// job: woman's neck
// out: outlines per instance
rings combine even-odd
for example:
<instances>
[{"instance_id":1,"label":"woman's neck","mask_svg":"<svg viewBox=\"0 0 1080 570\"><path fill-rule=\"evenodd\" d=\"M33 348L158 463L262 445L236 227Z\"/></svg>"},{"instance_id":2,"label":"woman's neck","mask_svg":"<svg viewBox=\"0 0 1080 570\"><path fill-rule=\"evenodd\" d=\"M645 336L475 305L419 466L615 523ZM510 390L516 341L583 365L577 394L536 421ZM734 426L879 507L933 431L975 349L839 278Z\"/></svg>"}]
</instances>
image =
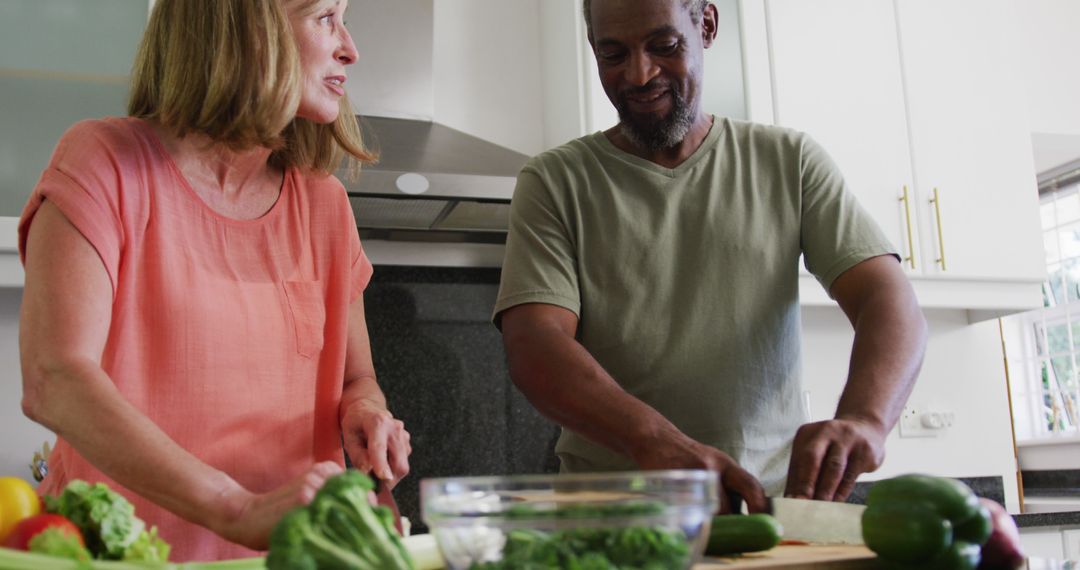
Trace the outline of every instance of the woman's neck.
<instances>
[{"instance_id":1,"label":"woman's neck","mask_svg":"<svg viewBox=\"0 0 1080 570\"><path fill-rule=\"evenodd\" d=\"M281 188L283 173L269 164L270 149L262 147L244 150L235 150L214 142L202 134L188 134L181 139L159 125L150 123L162 144L189 184L212 209L228 216L250 219L262 216L276 201Z\"/></svg>"}]
</instances>

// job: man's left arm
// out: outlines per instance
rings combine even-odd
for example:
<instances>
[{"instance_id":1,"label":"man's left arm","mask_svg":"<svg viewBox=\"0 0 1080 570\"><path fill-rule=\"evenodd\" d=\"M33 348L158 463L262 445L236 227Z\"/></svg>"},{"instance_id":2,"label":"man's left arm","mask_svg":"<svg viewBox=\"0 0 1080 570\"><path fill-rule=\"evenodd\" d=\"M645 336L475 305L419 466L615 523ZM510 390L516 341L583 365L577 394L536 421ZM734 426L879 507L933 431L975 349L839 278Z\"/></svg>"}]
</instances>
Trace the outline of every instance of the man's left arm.
<instances>
[{"instance_id":1,"label":"man's left arm","mask_svg":"<svg viewBox=\"0 0 1080 570\"><path fill-rule=\"evenodd\" d=\"M842 501L850 494L859 475L876 470L883 462L886 437L896 422L911 392L923 359L927 335L927 325L908 279L894 256L882 255L862 261L846 271L834 280L829 291L852 323L855 332L848 377L834 419L806 424L798 430L794 442L785 495L795 497Z\"/></svg>"}]
</instances>

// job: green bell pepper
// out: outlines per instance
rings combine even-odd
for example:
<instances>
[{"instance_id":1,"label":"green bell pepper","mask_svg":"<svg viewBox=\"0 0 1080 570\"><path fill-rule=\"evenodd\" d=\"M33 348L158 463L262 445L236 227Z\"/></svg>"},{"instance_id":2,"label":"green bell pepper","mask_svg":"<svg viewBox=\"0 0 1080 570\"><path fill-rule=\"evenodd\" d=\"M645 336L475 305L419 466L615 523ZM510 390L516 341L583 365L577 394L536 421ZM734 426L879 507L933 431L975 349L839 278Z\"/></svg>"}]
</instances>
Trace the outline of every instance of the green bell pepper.
<instances>
[{"instance_id":1,"label":"green bell pepper","mask_svg":"<svg viewBox=\"0 0 1080 570\"><path fill-rule=\"evenodd\" d=\"M938 569L973 570L979 565L981 545L987 541L992 530L990 514L967 485L953 479L913 474L880 481L871 488L862 520L863 537L867 546L897 569Z\"/></svg>"}]
</instances>

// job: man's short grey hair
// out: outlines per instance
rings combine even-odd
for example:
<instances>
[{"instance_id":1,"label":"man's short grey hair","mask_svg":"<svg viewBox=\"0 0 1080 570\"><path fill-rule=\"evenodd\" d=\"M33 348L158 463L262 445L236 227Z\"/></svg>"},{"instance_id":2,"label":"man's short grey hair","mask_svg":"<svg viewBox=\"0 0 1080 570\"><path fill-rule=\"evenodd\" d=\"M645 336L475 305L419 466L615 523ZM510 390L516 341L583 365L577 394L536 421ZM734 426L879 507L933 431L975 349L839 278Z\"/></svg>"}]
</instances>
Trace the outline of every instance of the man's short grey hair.
<instances>
[{"instance_id":1,"label":"man's short grey hair","mask_svg":"<svg viewBox=\"0 0 1080 570\"><path fill-rule=\"evenodd\" d=\"M700 24L702 20L704 10L710 0L681 0L684 7L689 9L692 21L696 25ZM586 25L589 40L592 41L593 37L591 17L591 0L583 0L583 13Z\"/></svg>"}]
</instances>

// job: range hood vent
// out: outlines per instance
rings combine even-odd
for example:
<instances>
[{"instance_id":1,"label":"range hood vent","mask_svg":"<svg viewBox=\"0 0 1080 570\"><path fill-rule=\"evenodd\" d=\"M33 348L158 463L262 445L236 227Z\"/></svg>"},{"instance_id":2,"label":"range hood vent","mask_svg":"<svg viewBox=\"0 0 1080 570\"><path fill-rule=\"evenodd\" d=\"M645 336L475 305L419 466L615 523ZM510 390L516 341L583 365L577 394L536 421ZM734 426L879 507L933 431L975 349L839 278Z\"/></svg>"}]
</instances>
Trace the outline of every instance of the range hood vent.
<instances>
[{"instance_id":1,"label":"range hood vent","mask_svg":"<svg viewBox=\"0 0 1080 570\"><path fill-rule=\"evenodd\" d=\"M350 182L343 171L339 175L346 187L362 238L420 241L471 241L485 243L504 243L509 221L509 205L518 173L528 159L525 155L434 122L394 118L365 116L359 118L367 145L381 155L378 163L364 167L358 180Z\"/></svg>"}]
</instances>

